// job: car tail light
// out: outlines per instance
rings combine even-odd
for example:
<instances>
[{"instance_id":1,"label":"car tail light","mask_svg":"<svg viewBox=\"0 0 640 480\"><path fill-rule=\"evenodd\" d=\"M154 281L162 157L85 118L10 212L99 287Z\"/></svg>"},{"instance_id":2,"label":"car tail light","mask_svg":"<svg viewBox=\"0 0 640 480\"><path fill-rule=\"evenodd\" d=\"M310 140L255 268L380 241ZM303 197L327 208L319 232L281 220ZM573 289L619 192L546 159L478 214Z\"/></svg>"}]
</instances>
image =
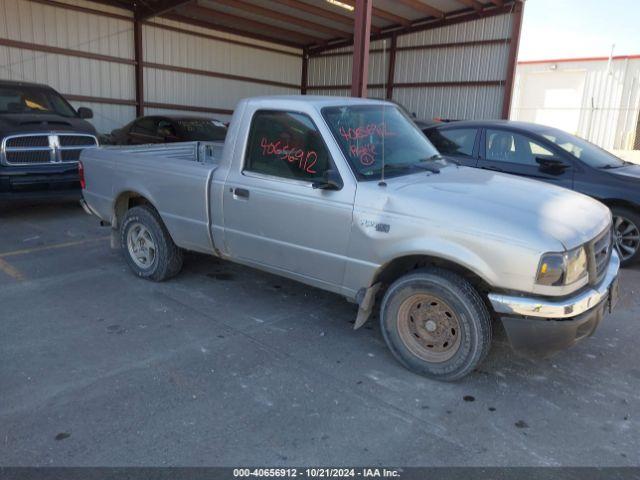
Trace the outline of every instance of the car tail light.
<instances>
[{"instance_id":1,"label":"car tail light","mask_svg":"<svg viewBox=\"0 0 640 480\"><path fill-rule=\"evenodd\" d=\"M84 173L84 167L82 162L80 161L78 164L78 171L80 183L82 190L86 189L86 183Z\"/></svg>"}]
</instances>

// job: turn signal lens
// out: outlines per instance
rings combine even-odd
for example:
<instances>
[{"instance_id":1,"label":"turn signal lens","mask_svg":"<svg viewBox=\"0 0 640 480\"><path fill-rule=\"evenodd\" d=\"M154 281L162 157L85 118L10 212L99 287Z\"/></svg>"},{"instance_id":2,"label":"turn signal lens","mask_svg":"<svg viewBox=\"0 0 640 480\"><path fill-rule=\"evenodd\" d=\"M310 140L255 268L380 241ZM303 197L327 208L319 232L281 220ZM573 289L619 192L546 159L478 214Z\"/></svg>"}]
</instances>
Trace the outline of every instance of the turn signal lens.
<instances>
[{"instance_id":1,"label":"turn signal lens","mask_svg":"<svg viewBox=\"0 0 640 480\"><path fill-rule=\"evenodd\" d=\"M559 286L563 285L564 279L564 255L560 253L552 253L548 254L545 254L542 258L538 272L537 279L537 284L552 286Z\"/></svg>"},{"instance_id":2,"label":"turn signal lens","mask_svg":"<svg viewBox=\"0 0 640 480\"><path fill-rule=\"evenodd\" d=\"M580 247L565 253L548 253L542 256L538 270L536 282L541 285L556 286L570 285L578 281L588 274L587 255L584 247Z\"/></svg>"}]
</instances>

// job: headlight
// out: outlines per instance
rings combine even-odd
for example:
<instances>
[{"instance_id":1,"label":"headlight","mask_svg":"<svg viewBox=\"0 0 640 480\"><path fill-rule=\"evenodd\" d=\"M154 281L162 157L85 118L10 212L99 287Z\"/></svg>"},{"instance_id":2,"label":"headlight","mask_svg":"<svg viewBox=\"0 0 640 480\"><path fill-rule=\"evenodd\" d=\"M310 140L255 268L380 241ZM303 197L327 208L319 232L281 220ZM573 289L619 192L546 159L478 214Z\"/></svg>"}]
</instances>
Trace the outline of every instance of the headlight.
<instances>
[{"instance_id":1,"label":"headlight","mask_svg":"<svg viewBox=\"0 0 640 480\"><path fill-rule=\"evenodd\" d=\"M557 286L570 285L578 281L587 275L587 255L584 247L580 247L565 253L548 253L542 256L538 270L536 283L549 286Z\"/></svg>"}]
</instances>

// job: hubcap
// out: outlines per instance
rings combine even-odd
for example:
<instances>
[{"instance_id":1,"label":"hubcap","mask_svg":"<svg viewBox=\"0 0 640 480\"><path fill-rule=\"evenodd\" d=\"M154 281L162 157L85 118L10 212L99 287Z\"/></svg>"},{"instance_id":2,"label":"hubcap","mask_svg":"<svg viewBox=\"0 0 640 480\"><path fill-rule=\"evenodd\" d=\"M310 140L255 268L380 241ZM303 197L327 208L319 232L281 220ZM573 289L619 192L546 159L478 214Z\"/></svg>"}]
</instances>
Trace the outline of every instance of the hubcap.
<instances>
[{"instance_id":1,"label":"hubcap","mask_svg":"<svg viewBox=\"0 0 640 480\"><path fill-rule=\"evenodd\" d=\"M143 225L139 223L135 223L130 228L127 235L127 244L129 254L134 262L141 268L145 269L152 266L156 257L156 247L153 237L147 228Z\"/></svg>"},{"instance_id":2,"label":"hubcap","mask_svg":"<svg viewBox=\"0 0 640 480\"><path fill-rule=\"evenodd\" d=\"M614 241L616 249L620 257L623 261L632 258L637 251L640 245L640 229L632 221L622 216L614 216Z\"/></svg>"},{"instance_id":3,"label":"hubcap","mask_svg":"<svg viewBox=\"0 0 640 480\"><path fill-rule=\"evenodd\" d=\"M397 323L400 336L406 347L415 355L425 361L432 363L438 363L446 361L453 357L459 348L461 340L460 323L457 315L453 309L439 297L428 294L415 294L408 298L401 304L398 314Z\"/></svg>"}]
</instances>

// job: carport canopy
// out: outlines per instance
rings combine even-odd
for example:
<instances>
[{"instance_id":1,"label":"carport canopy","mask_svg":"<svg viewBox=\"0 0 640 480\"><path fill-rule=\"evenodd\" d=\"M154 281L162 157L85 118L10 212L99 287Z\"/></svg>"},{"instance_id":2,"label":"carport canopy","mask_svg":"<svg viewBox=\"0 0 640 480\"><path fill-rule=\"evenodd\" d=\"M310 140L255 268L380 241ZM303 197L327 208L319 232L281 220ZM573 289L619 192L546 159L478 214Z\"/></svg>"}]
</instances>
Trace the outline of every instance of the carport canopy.
<instances>
[{"instance_id":1,"label":"carport canopy","mask_svg":"<svg viewBox=\"0 0 640 480\"><path fill-rule=\"evenodd\" d=\"M308 56L332 49L353 45L353 54L351 92L352 96L366 96L369 66L369 44L371 40L391 38L391 60L395 54L395 40L398 35L430 28L469 21L498 13L521 12L521 0L93 0L101 3L126 9L134 12L135 49L137 66L136 79L138 97L142 96L142 65L141 24L157 16L202 27L209 28L282 45L303 49L303 73L302 90L305 94L305 82ZM506 89L510 94L517 46L517 39L513 43Z\"/></svg>"}]
</instances>

